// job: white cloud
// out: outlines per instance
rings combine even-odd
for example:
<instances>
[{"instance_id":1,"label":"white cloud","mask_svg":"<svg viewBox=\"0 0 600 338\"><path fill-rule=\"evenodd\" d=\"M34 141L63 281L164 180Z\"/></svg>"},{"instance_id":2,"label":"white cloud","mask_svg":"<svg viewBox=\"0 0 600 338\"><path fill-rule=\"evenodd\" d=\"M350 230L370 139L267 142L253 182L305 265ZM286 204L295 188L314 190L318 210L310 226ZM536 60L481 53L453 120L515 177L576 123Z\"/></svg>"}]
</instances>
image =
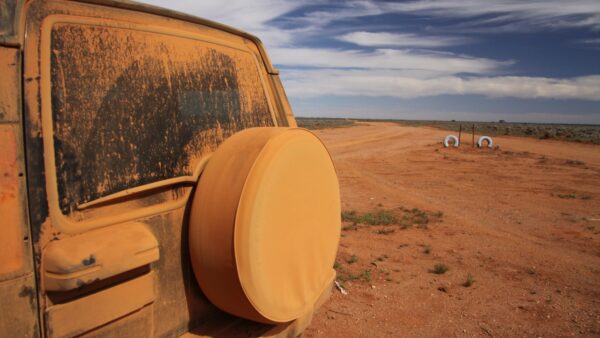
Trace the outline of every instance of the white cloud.
<instances>
[{"instance_id":1,"label":"white cloud","mask_svg":"<svg viewBox=\"0 0 600 338\"><path fill-rule=\"evenodd\" d=\"M257 36L269 46L278 46L288 44L292 42L294 35L298 34L298 30L289 30L279 29L266 23L272 20L301 7L309 3L289 0L258 0L248 1L244 0L210 1L206 0L198 1L174 0L143 0L143 2L154 5L171 9L204 18L247 31Z\"/></svg>"},{"instance_id":2,"label":"white cloud","mask_svg":"<svg viewBox=\"0 0 600 338\"><path fill-rule=\"evenodd\" d=\"M270 50L271 59L277 64L287 66L326 67L324 68L357 68L380 69L392 69L408 71L419 71L424 72L430 76L437 75L465 73L477 74L495 72L501 67L511 64L511 61L498 61L482 58L474 58L446 53L431 53L419 51L388 49L378 49L372 52L368 52L357 50L345 50L310 48L275 48Z\"/></svg>"},{"instance_id":3,"label":"white cloud","mask_svg":"<svg viewBox=\"0 0 600 338\"><path fill-rule=\"evenodd\" d=\"M303 5L303 4L296 1L276 0L255 0L250 2L243 0L213 1L161 0L144 0L143 2L183 12L237 27L241 27L245 29L262 28L263 24L272 19L280 16Z\"/></svg>"},{"instance_id":4,"label":"white cloud","mask_svg":"<svg viewBox=\"0 0 600 338\"><path fill-rule=\"evenodd\" d=\"M360 46L377 47L415 47L430 48L451 46L463 44L467 43L469 40L465 38L441 36L425 36L407 33L370 32L359 31L350 33L337 37L339 40L355 44Z\"/></svg>"},{"instance_id":5,"label":"white cloud","mask_svg":"<svg viewBox=\"0 0 600 338\"><path fill-rule=\"evenodd\" d=\"M389 11L417 14L447 18L471 18L484 15L495 15L495 17L478 22L478 24L498 22L506 22L510 25L536 27L588 27L600 30L600 1L594 0L542 0L532 1L510 0L441 0L435 1L423 0L399 3L387 4Z\"/></svg>"},{"instance_id":6,"label":"white cloud","mask_svg":"<svg viewBox=\"0 0 600 338\"><path fill-rule=\"evenodd\" d=\"M326 27L333 22L362 17L396 13L414 14L433 17L464 19L452 27L458 31L467 32L500 32L550 28L577 27L586 27L600 30L600 0L541 0L533 1L511 0L421 0L402 2L383 2L371 0L348 1L328 3L323 0L307 0L303 1L283 0L255 0L250 2L245 0L218 1L214 0L193 1L179 0L142 0L143 2L176 10L223 23L245 30L260 37L268 47L290 45L314 35L326 36L334 31ZM400 34L395 37L382 35L376 36L364 35L375 33L355 32L354 36L346 34L343 39L351 39L360 45L367 46L365 36L381 39L379 46L387 46L438 47L457 44L461 42L452 38L411 36L410 34ZM287 20L303 24L302 28L288 29L272 24L271 21L293 11L314 4L326 4L325 9L310 11L299 17L288 18Z\"/></svg>"},{"instance_id":7,"label":"white cloud","mask_svg":"<svg viewBox=\"0 0 600 338\"><path fill-rule=\"evenodd\" d=\"M600 38L594 38L590 39L586 39L580 40L578 42L580 43L594 45L600 45Z\"/></svg>"},{"instance_id":8,"label":"white cloud","mask_svg":"<svg viewBox=\"0 0 600 338\"><path fill-rule=\"evenodd\" d=\"M323 25L335 21L367 16L395 13L402 13L444 18L460 18L464 20L459 26L494 31L515 31L527 29L541 29L549 27L588 27L594 29L600 29L600 0L536 0L532 1L514 0L422 0L398 2L381 2L365 0L366 1L352 1L346 2L336 10L308 12L304 17L297 19L313 24ZM491 16L484 19L480 16Z\"/></svg>"},{"instance_id":9,"label":"white cloud","mask_svg":"<svg viewBox=\"0 0 600 338\"><path fill-rule=\"evenodd\" d=\"M587 15L600 13L600 5L598 1L594 0L572 0L568 1L560 0L535 0L531 1L511 0L438 0L434 1L428 0L417 0L386 5L395 10L409 12L417 12L445 16L464 17L498 13L513 13L523 17L539 17L543 16L550 17L556 17L583 14Z\"/></svg>"},{"instance_id":10,"label":"white cloud","mask_svg":"<svg viewBox=\"0 0 600 338\"><path fill-rule=\"evenodd\" d=\"M363 30L347 33L350 26L346 25L342 34L329 27L329 23L361 17L393 13L402 13L444 18L459 18L463 23L455 27L473 31L492 27L493 31L571 27L600 28L600 0L556 0L534 1L506 0L420 0L404 2L382 2L370 0L329 3L326 9L308 12L299 18L290 18L297 28L289 29L273 24L273 20L290 12L321 1L261 0L250 2L244 0L222 1L146 0L145 2L170 8L223 23L246 30L260 37L268 47L274 63L283 66L282 74L288 93L294 97L311 97L327 95L359 95L410 98L449 94L453 95L474 94L496 97L600 100L600 74L563 79L517 76L501 76L514 61L506 61L406 48L440 48L465 43L464 38L387 32L371 33ZM368 51L357 49L311 48L303 46L303 42L317 34L321 37L337 38L360 46L387 47ZM583 43L597 44L596 38Z\"/></svg>"},{"instance_id":11,"label":"white cloud","mask_svg":"<svg viewBox=\"0 0 600 338\"><path fill-rule=\"evenodd\" d=\"M449 76L424 77L412 76L401 71L381 70L356 70L318 69L316 70L288 70L282 73L285 86L290 96L301 97L313 97L329 95L350 96L388 96L402 98L412 98L447 94L452 95L476 94L494 97L540 98L547 99L580 99L600 101L600 75L587 76L564 79L537 77L511 76L493 76L471 77Z\"/></svg>"},{"instance_id":12,"label":"white cloud","mask_svg":"<svg viewBox=\"0 0 600 338\"><path fill-rule=\"evenodd\" d=\"M321 10L309 12L303 16L295 18L294 20L317 26L325 26L332 22L352 18L380 15L385 13L389 13L389 9L383 4L374 1L366 0L359 0L357 1L344 1L335 3L336 6L327 10Z\"/></svg>"}]
</instances>

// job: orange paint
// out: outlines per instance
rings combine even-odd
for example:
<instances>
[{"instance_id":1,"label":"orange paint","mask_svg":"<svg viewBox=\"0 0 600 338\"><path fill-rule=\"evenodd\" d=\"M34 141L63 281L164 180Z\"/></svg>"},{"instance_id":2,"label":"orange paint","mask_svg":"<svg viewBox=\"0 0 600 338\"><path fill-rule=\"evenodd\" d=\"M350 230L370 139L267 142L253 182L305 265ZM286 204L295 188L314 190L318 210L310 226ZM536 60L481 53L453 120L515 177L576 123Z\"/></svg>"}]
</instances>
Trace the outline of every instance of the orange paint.
<instances>
[{"instance_id":1,"label":"orange paint","mask_svg":"<svg viewBox=\"0 0 600 338\"><path fill-rule=\"evenodd\" d=\"M224 25L136 3L107 0L79 1L19 0L9 24L20 29L13 34L0 32L0 45L9 40L13 51L0 55L0 71L7 67L9 79L0 84L0 212L3 219L0 252L0 276L17 271L25 262L29 268L35 254L38 281L8 292L30 307L32 313L19 313L22 323L38 319L42 336L69 336L87 333L110 336L178 336L182 331L220 315L197 288L188 252L189 209L206 165L216 163L212 157L228 139L256 126L284 136L273 138L255 162L245 156L248 182L243 191L226 183L221 192L242 196L236 238L238 256L224 257L224 268L240 265L241 298L255 303L258 315L249 319L282 324L260 333L270 336L297 335L311 322L313 312L328 298L335 271L331 269L339 237L339 191L333 166L325 148L314 135L302 130L285 128L296 124L279 78L258 38ZM33 336L1 324L11 322L0 320L0 336ZM249 247L248 238L268 238L268 245ZM26 148L28 191L22 178L25 144ZM34 244L22 242L29 224L33 232ZM247 327L260 324L228 318L228 326L237 321ZM232 280L222 280L225 292L236 295L230 287ZM220 216L231 217L231 210L216 209ZM0 302L0 316L10 310ZM242 145L257 145L258 137ZM277 227L289 218L293 218L286 227ZM219 237L207 238L218 245Z\"/></svg>"},{"instance_id":2,"label":"orange paint","mask_svg":"<svg viewBox=\"0 0 600 338\"><path fill-rule=\"evenodd\" d=\"M192 204L190 220L190 253L195 274L206 296L221 309L238 316L263 323L283 323L296 319L311 311L321 294L330 286L336 272L332 269L340 236L340 193L334 166L326 149L317 137L305 130L294 128L251 128L234 135L217 149L200 179Z\"/></svg>"},{"instance_id":3,"label":"orange paint","mask_svg":"<svg viewBox=\"0 0 600 338\"><path fill-rule=\"evenodd\" d=\"M23 221L20 213L22 200L19 197L19 180L17 162L17 146L15 133L13 125L7 124L0 124L0 169L0 214L2 218L0 225L0 231L2 231L2 245L0 245L0 275L13 273L19 271L23 265L23 247L22 243L23 239L22 228Z\"/></svg>"},{"instance_id":4,"label":"orange paint","mask_svg":"<svg viewBox=\"0 0 600 338\"><path fill-rule=\"evenodd\" d=\"M16 121L19 119L18 112L19 83L17 65L17 49L5 48L0 47L0 72L1 76L0 85L0 121Z\"/></svg>"},{"instance_id":5,"label":"orange paint","mask_svg":"<svg viewBox=\"0 0 600 338\"><path fill-rule=\"evenodd\" d=\"M159 260L159 251L157 239L149 230L146 225L139 223L130 223L88 232L84 234L50 242L44 250L43 260L44 272L42 276L46 290L53 291L64 291L73 290L96 281L103 280Z\"/></svg>"}]
</instances>

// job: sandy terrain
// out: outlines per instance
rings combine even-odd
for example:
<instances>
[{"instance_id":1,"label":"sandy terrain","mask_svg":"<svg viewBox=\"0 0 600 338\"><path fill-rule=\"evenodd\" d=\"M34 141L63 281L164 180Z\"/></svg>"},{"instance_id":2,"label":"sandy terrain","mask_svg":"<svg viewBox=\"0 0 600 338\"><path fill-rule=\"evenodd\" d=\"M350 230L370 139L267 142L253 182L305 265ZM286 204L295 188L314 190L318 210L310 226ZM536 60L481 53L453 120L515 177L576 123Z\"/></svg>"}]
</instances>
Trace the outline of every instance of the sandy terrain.
<instances>
[{"instance_id":1,"label":"sandy terrain","mask_svg":"<svg viewBox=\"0 0 600 338\"><path fill-rule=\"evenodd\" d=\"M372 124L367 126L321 130L316 132L330 149L340 177L343 211L371 212L384 209L402 215L401 207L444 212L441 221L430 222L426 229L414 227L402 229L398 226L359 226L357 230L343 231L338 257L338 270L363 277L344 283L349 295L335 291L330 301L317 312L304 337L468 336L508 337L600 336L600 146L528 138L498 137L494 139L501 149L472 149L469 143L458 149L444 149L440 142L448 132L435 129L406 127L388 123ZM436 263L444 263L449 269L445 274L435 274L431 271ZM469 273L475 281L470 287L463 286ZM381 235L376 231L383 228L396 230ZM470 136L463 136L463 141L470 141Z\"/></svg>"}]
</instances>

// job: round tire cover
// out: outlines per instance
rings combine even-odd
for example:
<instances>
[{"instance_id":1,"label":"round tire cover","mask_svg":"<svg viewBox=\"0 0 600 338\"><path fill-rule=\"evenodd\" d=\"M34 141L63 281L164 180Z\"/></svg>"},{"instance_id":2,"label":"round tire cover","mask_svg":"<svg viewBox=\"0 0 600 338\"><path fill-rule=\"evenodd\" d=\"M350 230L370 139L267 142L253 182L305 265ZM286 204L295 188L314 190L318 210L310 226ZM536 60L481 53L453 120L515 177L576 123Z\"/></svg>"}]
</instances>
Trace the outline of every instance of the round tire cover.
<instances>
[{"instance_id":1,"label":"round tire cover","mask_svg":"<svg viewBox=\"0 0 600 338\"><path fill-rule=\"evenodd\" d=\"M251 128L238 133L226 140L211 157L201 177L195 192L190 214L189 237L191 259L195 276L205 294L213 304L226 312L255 321L267 323L280 323L293 320L311 311L319 296L330 286L335 274L333 267L339 241L341 224L339 185L333 164L327 149L317 137L307 130L295 128Z\"/></svg>"}]
</instances>

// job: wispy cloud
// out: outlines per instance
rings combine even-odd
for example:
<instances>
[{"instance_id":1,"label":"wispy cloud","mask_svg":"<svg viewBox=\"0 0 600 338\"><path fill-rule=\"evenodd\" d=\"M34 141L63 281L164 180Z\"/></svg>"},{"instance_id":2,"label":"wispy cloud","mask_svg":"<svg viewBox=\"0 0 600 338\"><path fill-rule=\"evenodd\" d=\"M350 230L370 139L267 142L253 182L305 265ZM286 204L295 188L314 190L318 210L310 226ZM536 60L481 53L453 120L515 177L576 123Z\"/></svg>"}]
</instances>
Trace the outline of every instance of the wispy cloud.
<instances>
[{"instance_id":1,"label":"wispy cloud","mask_svg":"<svg viewBox=\"0 0 600 338\"><path fill-rule=\"evenodd\" d=\"M410 47L435 48L459 45L468 43L470 39L460 37L440 36L430 36L407 33L370 32L358 31L338 36L337 39L357 45L371 47Z\"/></svg>"},{"instance_id":2,"label":"wispy cloud","mask_svg":"<svg viewBox=\"0 0 600 338\"><path fill-rule=\"evenodd\" d=\"M459 26L474 28L483 31L511 31L541 29L552 27L558 28L571 27L586 27L594 29L600 29L600 1L594 0L535 0L531 1L513 0L422 0L399 2L381 2L369 0L363 1L348 1L334 10L327 11L319 10L307 13L298 19L313 24L320 24L360 17L394 13L400 13L430 17L445 18L459 18L464 20Z\"/></svg>"},{"instance_id":3,"label":"wispy cloud","mask_svg":"<svg viewBox=\"0 0 600 338\"><path fill-rule=\"evenodd\" d=\"M334 5L329 7L325 10L321 9L307 12L305 15L294 18L294 20L315 26L325 26L332 22L348 19L362 17L379 15L384 14L390 11L387 5L373 0L356 0L354 1L348 1L338 2Z\"/></svg>"},{"instance_id":4,"label":"wispy cloud","mask_svg":"<svg viewBox=\"0 0 600 338\"><path fill-rule=\"evenodd\" d=\"M436 1L424 0L419 0L400 3L384 4L389 10L407 13L448 18L474 18L486 15L492 17L482 21L476 21L480 24L486 23L490 24L497 23L506 23L515 25L544 28L545 27L589 27L600 30L600 2L596 0L540 0L532 1L510 0L440 0Z\"/></svg>"},{"instance_id":5,"label":"wispy cloud","mask_svg":"<svg viewBox=\"0 0 600 338\"><path fill-rule=\"evenodd\" d=\"M256 28L263 28L264 23L300 7L305 6L308 2L303 3L298 1L284 0L256 0L249 2L245 0L211 1L167 0L143 0L147 3L176 10L223 23L247 29Z\"/></svg>"},{"instance_id":6,"label":"wispy cloud","mask_svg":"<svg viewBox=\"0 0 600 338\"><path fill-rule=\"evenodd\" d=\"M315 35L326 36L333 31L327 27L330 23L353 19L394 13L439 18L462 18L462 22L451 27L459 32L498 32L553 28L585 27L600 30L600 0L542 0L532 1L510 0L420 0L401 2L383 2L372 0L349 1L329 3L323 0L294 1L290 0L257 0L250 2L243 0L220 1L212 0L195 1L177 0L143 0L144 2L177 10L234 26L248 31L260 37L269 47L287 45L294 45L306 38ZM374 33L361 31L346 34L341 37L344 41L370 46L366 37L377 39L381 44L375 46L387 46L438 47L459 44L465 41L458 38L425 36L382 32ZM287 18L300 24L292 29L281 27L271 22L289 13L306 7L306 13ZM319 5L319 9L309 10L314 5ZM396 34L397 36L385 35L381 34Z\"/></svg>"},{"instance_id":7,"label":"wispy cloud","mask_svg":"<svg viewBox=\"0 0 600 338\"><path fill-rule=\"evenodd\" d=\"M600 38L593 38L591 39L584 39L577 41L580 43L592 45L600 45Z\"/></svg>"},{"instance_id":8,"label":"wispy cloud","mask_svg":"<svg viewBox=\"0 0 600 338\"><path fill-rule=\"evenodd\" d=\"M455 33L523 31L570 28L585 28L589 30L600 30L600 0L544 0L532 1L510 0L420 0L397 2L366 0L341 2L274 0L257 0L250 2L243 0L222 1L144 0L146 2L167 7L241 28L260 37L269 49L273 62L282 67L282 78L291 97L311 97L328 95L351 96L389 96L403 98L413 98L447 94L454 95L476 94L491 97L600 100L600 75L581 76L562 79L547 77L509 76L514 60L502 60L441 52L446 47L452 47L473 41ZM442 21L435 31L454 30L452 35L403 31L367 28L353 28L358 18L372 17L385 14L407 15ZM321 47L335 40L354 44L351 49ZM579 41L591 45L599 44L598 39L588 39ZM319 47L305 42L319 38Z\"/></svg>"},{"instance_id":9,"label":"wispy cloud","mask_svg":"<svg viewBox=\"0 0 600 338\"><path fill-rule=\"evenodd\" d=\"M303 2L288 0L258 0L248 1L244 0L212 1L205 0L201 1L171 0L143 0L143 2L158 6L169 8L232 26L249 32L260 37L268 46L277 46L289 44L293 41L293 37L298 34L298 30L292 30L280 29L272 25L266 24L270 21L296 9L310 4L310 1Z\"/></svg>"},{"instance_id":10,"label":"wispy cloud","mask_svg":"<svg viewBox=\"0 0 600 338\"><path fill-rule=\"evenodd\" d=\"M284 82L289 95L297 97L313 97L327 95L350 96L388 96L402 98L413 98L446 94L455 95L476 94L491 97L504 97L558 99L580 99L600 101L600 75L578 77L567 79L560 79L540 77L506 76L494 76L470 77L448 76L425 77L409 76L401 71L377 70L354 70L321 69L317 70L289 70L284 73Z\"/></svg>"},{"instance_id":11,"label":"wispy cloud","mask_svg":"<svg viewBox=\"0 0 600 338\"><path fill-rule=\"evenodd\" d=\"M279 65L288 66L318 67L327 68L351 68L374 69L384 69L410 71L420 71L429 76L438 75L466 73L473 74L483 74L497 71L502 67L510 65L513 61L499 61L483 58L476 58L455 55L450 53L433 53L429 52L391 49L380 49L370 52L358 50L347 50L316 48L275 48L270 51L272 57Z\"/></svg>"}]
</instances>

